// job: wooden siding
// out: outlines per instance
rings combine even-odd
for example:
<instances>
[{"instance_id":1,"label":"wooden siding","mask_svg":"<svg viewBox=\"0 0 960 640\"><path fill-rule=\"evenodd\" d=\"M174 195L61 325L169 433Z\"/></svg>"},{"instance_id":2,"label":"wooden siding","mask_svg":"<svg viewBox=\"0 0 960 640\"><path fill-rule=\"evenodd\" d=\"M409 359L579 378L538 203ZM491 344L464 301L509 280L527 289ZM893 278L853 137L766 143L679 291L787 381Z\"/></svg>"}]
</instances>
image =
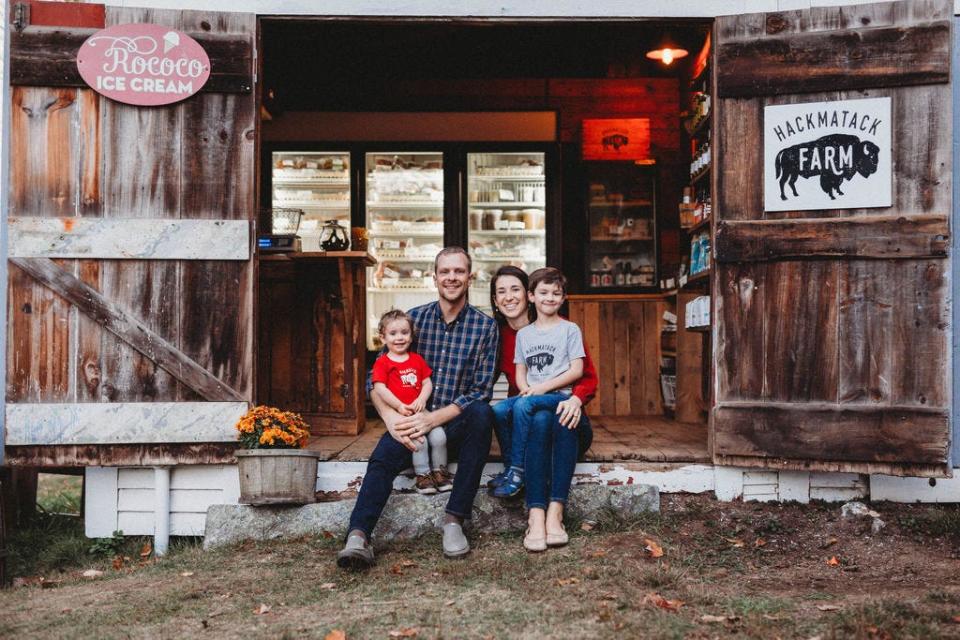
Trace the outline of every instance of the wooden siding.
<instances>
[{"instance_id":1,"label":"wooden siding","mask_svg":"<svg viewBox=\"0 0 960 640\"><path fill-rule=\"evenodd\" d=\"M254 271L252 241L249 230L232 250L247 254L247 260L123 260L22 258L10 266L8 284L7 403L107 403L199 401L204 398L252 401ZM248 227L255 218L255 102L252 93L204 93L172 106L142 108L113 102L83 87L17 86L12 91L10 210L11 218L74 219L85 225L106 225L123 230L123 221L227 221ZM247 64L251 76L255 18L251 15L106 7L106 25L147 21L242 43L249 54L237 55L237 64ZM100 458L118 463L147 464L170 460L208 462L222 457L217 445L129 445L110 451L99 449ZM40 271L54 275L76 293L87 288L108 303L112 313L147 338L139 347L124 339L89 305L57 293L35 278ZM44 451L31 447L7 447L10 463L87 464L99 460L92 450L60 446ZM196 363L194 380L207 379L200 387L184 379L178 363ZM164 345L168 369L156 361L158 344Z\"/></svg>"},{"instance_id":2,"label":"wooden siding","mask_svg":"<svg viewBox=\"0 0 960 640\"><path fill-rule=\"evenodd\" d=\"M953 4L946 2L904 2L718 18L718 88L716 152L717 231L713 293L717 325L714 349L716 407L711 418L715 461L730 464L862 472L944 474L948 439L949 327L946 245L950 242L946 212L951 211L951 94L941 53L949 50L949 21ZM893 162L893 204L891 208L763 212L763 110L765 106L885 96L892 98ZM837 35L842 42L854 32L866 43L875 35L899 30L906 35L918 30L930 35L924 65L900 64L897 45L883 50L884 66L874 54L865 61L850 59L851 49L829 45ZM805 80L787 86L768 77L766 52L787 52L799 42L821 42L816 58L795 59L791 78L803 73ZM838 68L851 69L848 79L837 79L832 71ZM748 57L733 65L728 58L736 50Z\"/></svg>"},{"instance_id":3,"label":"wooden siding","mask_svg":"<svg viewBox=\"0 0 960 640\"><path fill-rule=\"evenodd\" d=\"M589 415L616 416L646 416L663 414L663 408L659 377L661 350L660 339L661 317L667 303L662 299L654 296L632 299L628 296L614 297L605 300L597 296L585 296L581 299L573 296L569 303L570 320L579 325L598 373L599 385L596 398L589 404Z\"/></svg>"}]
</instances>

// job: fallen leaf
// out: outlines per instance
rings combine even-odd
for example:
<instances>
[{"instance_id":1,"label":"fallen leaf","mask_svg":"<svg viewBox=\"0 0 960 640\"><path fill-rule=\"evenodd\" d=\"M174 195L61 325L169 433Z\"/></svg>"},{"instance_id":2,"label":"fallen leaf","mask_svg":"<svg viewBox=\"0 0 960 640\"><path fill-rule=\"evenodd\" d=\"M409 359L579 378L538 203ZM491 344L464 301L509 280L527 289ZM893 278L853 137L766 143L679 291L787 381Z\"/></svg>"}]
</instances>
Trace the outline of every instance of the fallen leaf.
<instances>
[{"instance_id":1,"label":"fallen leaf","mask_svg":"<svg viewBox=\"0 0 960 640\"><path fill-rule=\"evenodd\" d=\"M115 570L119 570L122 569L124 562L123 558L118 556L118 557L114 558L112 562L112 565Z\"/></svg>"},{"instance_id":2,"label":"fallen leaf","mask_svg":"<svg viewBox=\"0 0 960 640\"><path fill-rule=\"evenodd\" d=\"M754 544L755 547L758 548L765 546L767 543L766 539L761 538L757 538Z\"/></svg>"},{"instance_id":3,"label":"fallen leaf","mask_svg":"<svg viewBox=\"0 0 960 640\"><path fill-rule=\"evenodd\" d=\"M645 550L649 553L651 558L658 558L663 556L664 552L661 546L655 541L646 537L644 541L646 545Z\"/></svg>"},{"instance_id":4,"label":"fallen leaf","mask_svg":"<svg viewBox=\"0 0 960 640\"><path fill-rule=\"evenodd\" d=\"M62 583L60 580L49 580L45 578L41 578L40 585L42 589L48 589L60 587Z\"/></svg>"},{"instance_id":5,"label":"fallen leaf","mask_svg":"<svg viewBox=\"0 0 960 640\"><path fill-rule=\"evenodd\" d=\"M835 544L840 541L837 537L832 537L827 539L824 543L821 548L826 548Z\"/></svg>"},{"instance_id":6,"label":"fallen leaf","mask_svg":"<svg viewBox=\"0 0 960 640\"><path fill-rule=\"evenodd\" d=\"M42 584L44 582L44 578L40 576L28 576L26 577L17 577L13 579L12 584L13 587L24 587L36 584Z\"/></svg>"},{"instance_id":7,"label":"fallen leaf","mask_svg":"<svg viewBox=\"0 0 960 640\"><path fill-rule=\"evenodd\" d=\"M417 566L416 563L410 560L402 560L400 564L401 566L406 568L409 567L413 567Z\"/></svg>"},{"instance_id":8,"label":"fallen leaf","mask_svg":"<svg viewBox=\"0 0 960 640\"><path fill-rule=\"evenodd\" d=\"M836 557L838 556L833 556L828 560L825 562L830 566L839 566L840 564L840 560Z\"/></svg>"},{"instance_id":9,"label":"fallen leaf","mask_svg":"<svg viewBox=\"0 0 960 640\"><path fill-rule=\"evenodd\" d=\"M960 615L954 615L952 619L953 622L956 623L960 624Z\"/></svg>"},{"instance_id":10,"label":"fallen leaf","mask_svg":"<svg viewBox=\"0 0 960 640\"><path fill-rule=\"evenodd\" d=\"M576 584L580 582L579 578L571 577L572 578L557 579L557 586L566 586Z\"/></svg>"},{"instance_id":11,"label":"fallen leaf","mask_svg":"<svg viewBox=\"0 0 960 640\"><path fill-rule=\"evenodd\" d=\"M336 629L330 632L325 636L324 640L346 640L346 635L342 630Z\"/></svg>"},{"instance_id":12,"label":"fallen leaf","mask_svg":"<svg viewBox=\"0 0 960 640\"><path fill-rule=\"evenodd\" d=\"M725 538L725 540L735 548L741 548L745 546L745 542L737 538Z\"/></svg>"},{"instance_id":13,"label":"fallen leaf","mask_svg":"<svg viewBox=\"0 0 960 640\"><path fill-rule=\"evenodd\" d=\"M455 600L449 600L444 603L444 606L452 606L454 603L455 605Z\"/></svg>"},{"instance_id":14,"label":"fallen leaf","mask_svg":"<svg viewBox=\"0 0 960 640\"><path fill-rule=\"evenodd\" d=\"M329 589L331 590L336 588L336 587L335 583L329 582L325 583L322 583L320 586L321 589Z\"/></svg>"},{"instance_id":15,"label":"fallen leaf","mask_svg":"<svg viewBox=\"0 0 960 640\"><path fill-rule=\"evenodd\" d=\"M322 535L325 539L330 539L334 538L334 534L328 531L324 531L323 530Z\"/></svg>"},{"instance_id":16,"label":"fallen leaf","mask_svg":"<svg viewBox=\"0 0 960 640\"><path fill-rule=\"evenodd\" d=\"M194 575L194 572L190 571L183 571L185 572L181 572L180 575L182 577L190 577Z\"/></svg>"},{"instance_id":17,"label":"fallen leaf","mask_svg":"<svg viewBox=\"0 0 960 640\"><path fill-rule=\"evenodd\" d=\"M828 604L819 604L815 607L821 611L837 611L842 609L842 606L838 605Z\"/></svg>"},{"instance_id":18,"label":"fallen leaf","mask_svg":"<svg viewBox=\"0 0 960 640\"><path fill-rule=\"evenodd\" d=\"M662 609L676 612L684 603L679 600L669 600L657 593L650 593L645 596L644 601L645 602Z\"/></svg>"},{"instance_id":19,"label":"fallen leaf","mask_svg":"<svg viewBox=\"0 0 960 640\"><path fill-rule=\"evenodd\" d=\"M388 635L394 638L399 638L416 637L418 634L418 630L415 628L404 628L406 629L391 630Z\"/></svg>"},{"instance_id":20,"label":"fallen leaf","mask_svg":"<svg viewBox=\"0 0 960 640\"><path fill-rule=\"evenodd\" d=\"M65 608L61 610L61 613L64 614L70 613L74 610L71 608Z\"/></svg>"},{"instance_id":21,"label":"fallen leaf","mask_svg":"<svg viewBox=\"0 0 960 640\"><path fill-rule=\"evenodd\" d=\"M727 616L720 616L705 614L699 618L700 622L705 623L713 623L732 622L737 620L738 616L729 615Z\"/></svg>"},{"instance_id":22,"label":"fallen leaf","mask_svg":"<svg viewBox=\"0 0 960 640\"><path fill-rule=\"evenodd\" d=\"M625 627L625 623L623 622L617 622L612 625L614 631L618 631L623 629Z\"/></svg>"},{"instance_id":23,"label":"fallen leaf","mask_svg":"<svg viewBox=\"0 0 960 640\"><path fill-rule=\"evenodd\" d=\"M254 610L254 615L264 615L270 613L271 608L268 604L261 603L258 608Z\"/></svg>"},{"instance_id":24,"label":"fallen leaf","mask_svg":"<svg viewBox=\"0 0 960 640\"><path fill-rule=\"evenodd\" d=\"M141 558L149 558L153 551L152 543L148 542L142 546L139 554Z\"/></svg>"},{"instance_id":25,"label":"fallen leaf","mask_svg":"<svg viewBox=\"0 0 960 640\"><path fill-rule=\"evenodd\" d=\"M580 527L582 531L592 531L596 524L590 521L583 521Z\"/></svg>"},{"instance_id":26,"label":"fallen leaf","mask_svg":"<svg viewBox=\"0 0 960 640\"><path fill-rule=\"evenodd\" d=\"M590 558L601 558L606 556L608 552L607 550L596 550L589 552L585 555Z\"/></svg>"},{"instance_id":27,"label":"fallen leaf","mask_svg":"<svg viewBox=\"0 0 960 640\"><path fill-rule=\"evenodd\" d=\"M94 569L88 569L82 573L82 576L88 578L95 578L103 576L103 571L98 570Z\"/></svg>"}]
</instances>

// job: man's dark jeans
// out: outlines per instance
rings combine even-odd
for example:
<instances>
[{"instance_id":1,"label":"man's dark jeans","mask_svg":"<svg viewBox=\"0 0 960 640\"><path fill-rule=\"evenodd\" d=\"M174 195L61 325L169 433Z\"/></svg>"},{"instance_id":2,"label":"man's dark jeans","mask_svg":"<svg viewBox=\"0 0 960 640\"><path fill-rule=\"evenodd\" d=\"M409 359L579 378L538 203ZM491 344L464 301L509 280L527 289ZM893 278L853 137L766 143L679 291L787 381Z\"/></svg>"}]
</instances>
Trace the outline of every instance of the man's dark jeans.
<instances>
[{"instance_id":1,"label":"man's dark jeans","mask_svg":"<svg viewBox=\"0 0 960 640\"><path fill-rule=\"evenodd\" d=\"M479 487L483 469L489 455L494 417L490 404L483 402L473 402L458 416L443 427L447 436L448 452L457 457L458 463L452 490L446 509L446 513L466 519L471 518L472 506ZM391 493L393 482L397 475L412 465L412 453L389 434L385 432L371 455L355 506L350 519L349 530L362 530L369 540L373 530Z\"/></svg>"}]
</instances>

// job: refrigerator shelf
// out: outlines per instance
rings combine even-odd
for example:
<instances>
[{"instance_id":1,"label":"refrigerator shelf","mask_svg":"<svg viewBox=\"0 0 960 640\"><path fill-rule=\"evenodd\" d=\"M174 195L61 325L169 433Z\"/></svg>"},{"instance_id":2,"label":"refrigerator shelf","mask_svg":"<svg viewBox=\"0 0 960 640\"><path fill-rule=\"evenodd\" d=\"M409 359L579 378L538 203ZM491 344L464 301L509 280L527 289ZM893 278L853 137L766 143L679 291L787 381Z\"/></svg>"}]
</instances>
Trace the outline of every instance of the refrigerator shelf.
<instances>
[{"instance_id":1,"label":"refrigerator shelf","mask_svg":"<svg viewBox=\"0 0 960 640\"><path fill-rule=\"evenodd\" d=\"M432 231L418 230L406 230L398 229L389 231L375 230L369 230L367 235L371 238L380 237L418 237L443 238L443 230Z\"/></svg>"},{"instance_id":2,"label":"refrigerator shelf","mask_svg":"<svg viewBox=\"0 0 960 640\"><path fill-rule=\"evenodd\" d=\"M374 258L381 262L412 263L430 263L432 264L435 258L435 254L423 257L409 256L394 256L378 254L372 254Z\"/></svg>"},{"instance_id":3,"label":"refrigerator shelf","mask_svg":"<svg viewBox=\"0 0 960 640\"><path fill-rule=\"evenodd\" d=\"M507 201L505 202L471 202L466 205L470 208L502 208L545 208L545 202L529 202Z\"/></svg>"},{"instance_id":4,"label":"refrigerator shelf","mask_svg":"<svg viewBox=\"0 0 960 640\"><path fill-rule=\"evenodd\" d=\"M516 175L503 175L499 176L495 175L488 175L482 174L480 175L472 175L468 178L472 181L474 180L488 182L514 182L518 181L529 182L541 182L545 181L545 176L542 174L526 176Z\"/></svg>"},{"instance_id":5,"label":"refrigerator shelf","mask_svg":"<svg viewBox=\"0 0 960 640\"><path fill-rule=\"evenodd\" d=\"M369 201L366 203L368 208L385 209L409 209L413 210L422 209L442 209L445 204L441 201L419 201L397 202L379 202Z\"/></svg>"},{"instance_id":6,"label":"refrigerator shelf","mask_svg":"<svg viewBox=\"0 0 960 640\"><path fill-rule=\"evenodd\" d=\"M296 185L308 185L314 187L349 187L350 181L348 177L331 178L305 177L284 177L272 176L272 183L275 185L285 185L289 184Z\"/></svg>"},{"instance_id":7,"label":"refrigerator shelf","mask_svg":"<svg viewBox=\"0 0 960 640\"><path fill-rule=\"evenodd\" d=\"M304 201L292 200L273 200L273 207L307 207L329 209L349 209L350 205L349 201L331 200L327 201L319 200Z\"/></svg>"},{"instance_id":8,"label":"refrigerator shelf","mask_svg":"<svg viewBox=\"0 0 960 640\"><path fill-rule=\"evenodd\" d=\"M521 230L470 230L471 235L481 236L504 237L545 237L545 229L525 230L527 229Z\"/></svg>"}]
</instances>

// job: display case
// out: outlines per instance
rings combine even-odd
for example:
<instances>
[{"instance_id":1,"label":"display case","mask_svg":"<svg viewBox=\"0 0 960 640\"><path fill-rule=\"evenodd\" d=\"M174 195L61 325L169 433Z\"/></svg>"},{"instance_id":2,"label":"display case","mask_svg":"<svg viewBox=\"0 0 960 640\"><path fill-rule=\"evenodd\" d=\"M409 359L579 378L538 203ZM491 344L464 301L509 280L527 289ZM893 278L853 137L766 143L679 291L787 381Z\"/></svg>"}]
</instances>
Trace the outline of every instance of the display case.
<instances>
[{"instance_id":1,"label":"display case","mask_svg":"<svg viewBox=\"0 0 960 640\"><path fill-rule=\"evenodd\" d=\"M276 151L271 154L271 206L277 208L301 209L304 213L300 222L298 234L301 239L302 251L321 251L320 242L321 231L326 221L335 220L346 229L350 228L351 210L350 153L346 151Z\"/></svg>"},{"instance_id":2,"label":"display case","mask_svg":"<svg viewBox=\"0 0 960 640\"><path fill-rule=\"evenodd\" d=\"M467 246L474 263L474 280L470 292L470 303L490 313L489 283L496 270L503 265L513 265L530 272L546 265L546 176L544 152L483 152L467 154Z\"/></svg>"},{"instance_id":3,"label":"display case","mask_svg":"<svg viewBox=\"0 0 960 640\"><path fill-rule=\"evenodd\" d=\"M655 170L652 166L635 164L631 162L585 162L587 192L585 199L587 235L585 282L588 290L597 292L653 289L658 281L658 248L656 218Z\"/></svg>"},{"instance_id":4,"label":"display case","mask_svg":"<svg viewBox=\"0 0 960 640\"><path fill-rule=\"evenodd\" d=\"M380 316L391 308L407 309L436 299L436 290L433 280L433 260L444 244L444 181L443 152L378 152L365 154L366 196L366 215L369 250L378 263L369 270L367 293L368 329L367 347L372 350L381 348L377 329Z\"/></svg>"}]
</instances>

